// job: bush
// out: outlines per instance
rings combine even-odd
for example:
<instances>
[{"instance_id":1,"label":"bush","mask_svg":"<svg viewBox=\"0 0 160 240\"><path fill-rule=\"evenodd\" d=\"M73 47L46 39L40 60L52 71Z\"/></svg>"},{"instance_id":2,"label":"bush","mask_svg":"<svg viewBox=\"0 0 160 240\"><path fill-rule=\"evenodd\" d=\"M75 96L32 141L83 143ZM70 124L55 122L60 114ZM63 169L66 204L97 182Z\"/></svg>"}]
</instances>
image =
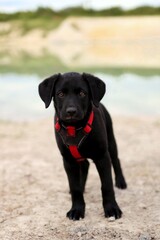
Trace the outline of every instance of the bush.
<instances>
[{"instance_id":1,"label":"bush","mask_svg":"<svg viewBox=\"0 0 160 240\"><path fill-rule=\"evenodd\" d=\"M49 8L46 8L40 7L35 11L30 11L11 13L0 13L0 21L19 20L30 19L48 19L59 18L63 19L69 16L115 16L119 16L148 15L160 15L160 7L143 6L134 9L128 10L124 10L119 7L115 7L98 11L91 9L85 9L81 7L72 8L68 8L57 12Z\"/></svg>"}]
</instances>

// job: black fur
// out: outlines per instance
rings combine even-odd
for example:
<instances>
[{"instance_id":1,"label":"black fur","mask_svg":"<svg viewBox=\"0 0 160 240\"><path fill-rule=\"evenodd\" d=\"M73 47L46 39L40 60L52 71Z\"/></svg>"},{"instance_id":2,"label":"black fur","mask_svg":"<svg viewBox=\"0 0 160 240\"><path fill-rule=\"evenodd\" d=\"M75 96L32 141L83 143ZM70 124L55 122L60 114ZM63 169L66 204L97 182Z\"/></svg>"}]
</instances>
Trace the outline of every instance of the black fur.
<instances>
[{"instance_id":1,"label":"black fur","mask_svg":"<svg viewBox=\"0 0 160 240\"><path fill-rule=\"evenodd\" d=\"M79 152L86 158L82 163L77 163L62 140L59 134L56 131L56 138L59 149L63 158L65 171L66 171L68 179L72 201L72 205L70 211L66 213L68 218L74 220L78 220L85 217L85 203L83 195L89 167L89 163L87 159L88 157L94 161L100 177L104 211L105 217L109 217L114 216L116 219L121 217L122 213L115 199L115 197L111 173L111 162L114 169L116 186L124 190L127 186L121 169L116 142L114 136L111 118L108 112L100 102L105 93L105 85L101 79L86 73L81 74L73 72L62 74L57 74L50 77L43 81L39 86L39 95L44 102L47 109L53 97L56 112L55 119L58 117L61 123L66 126L69 125L73 125L76 127L84 127L93 108L94 114L94 118L92 130L80 147Z\"/></svg>"}]
</instances>

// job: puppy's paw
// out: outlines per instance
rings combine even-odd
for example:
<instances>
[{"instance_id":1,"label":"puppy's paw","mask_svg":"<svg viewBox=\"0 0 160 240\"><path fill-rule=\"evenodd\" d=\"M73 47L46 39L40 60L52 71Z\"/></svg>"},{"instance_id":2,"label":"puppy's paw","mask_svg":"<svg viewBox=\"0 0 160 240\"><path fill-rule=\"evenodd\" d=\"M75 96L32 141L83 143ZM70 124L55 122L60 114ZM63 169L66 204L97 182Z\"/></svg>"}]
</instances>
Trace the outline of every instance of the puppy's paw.
<instances>
[{"instance_id":1,"label":"puppy's paw","mask_svg":"<svg viewBox=\"0 0 160 240\"><path fill-rule=\"evenodd\" d=\"M121 218L122 214L122 212L119 207L117 203L115 202L111 203L113 202L106 204L104 208L105 216L107 218L111 219L112 216L114 218L117 219Z\"/></svg>"},{"instance_id":2,"label":"puppy's paw","mask_svg":"<svg viewBox=\"0 0 160 240\"><path fill-rule=\"evenodd\" d=\"M80 209L71 209L68 213L67 211L66 218L67 216L70 220L77 221L75 220L80 220L80 218L84 218L84 210Z\"/></svg>"},{"instance_id":3,"label":"puppy's paw","mask_svg":"<svg viewBox=\"0 0 160 240\"><path fill-rule=\"evenodd\" d=\"M127 188L127 184L124 177L122 176L124 175L119 175L121 176L117 176L115 180L116 184L115 184L117 188L122 189L126 189Z\"/></svg>"}]
</instances>

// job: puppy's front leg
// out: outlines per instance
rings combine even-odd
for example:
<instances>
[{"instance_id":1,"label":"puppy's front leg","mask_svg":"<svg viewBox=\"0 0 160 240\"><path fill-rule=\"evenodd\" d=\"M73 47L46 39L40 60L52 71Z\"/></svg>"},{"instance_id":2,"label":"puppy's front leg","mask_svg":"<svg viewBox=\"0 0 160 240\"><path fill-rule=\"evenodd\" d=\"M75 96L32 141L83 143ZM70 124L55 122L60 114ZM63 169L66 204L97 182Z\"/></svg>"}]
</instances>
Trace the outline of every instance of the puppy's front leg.
<instances>
[{"instance_id":1,"label":"puppy's front leg","mask_svg":"<svg viewBox=\"0 0 160 240\"><path fill-rule=\"evenodd\" d=\"M69 184L72 201L72 206L70 210L71 211L68 211L66 216L71 220L79 220L80 218L84 218L85 212L85 204L83 196L83 193L81 185L80 172L80 167L78 163L69 162L64 159L64 167L68 177Z\"/></svg>"},{"instance_id":2,"label":"puppy's front leg","mask_svg":"<svg viewBox=\"0 0 160 240\"><path fill-rule=\"evenodd\" d=\"M105 215L105 217L110 217L112 216L116 219L120 218L122 214L122 212L119 207L115 199L115 194L114 194L112 178L111 169L111 162L109 152L107 151L102 158L98 159L94 161L98 170L101 181L101 188L102 192L103 204Z\"/></svg>"}]
</instances>

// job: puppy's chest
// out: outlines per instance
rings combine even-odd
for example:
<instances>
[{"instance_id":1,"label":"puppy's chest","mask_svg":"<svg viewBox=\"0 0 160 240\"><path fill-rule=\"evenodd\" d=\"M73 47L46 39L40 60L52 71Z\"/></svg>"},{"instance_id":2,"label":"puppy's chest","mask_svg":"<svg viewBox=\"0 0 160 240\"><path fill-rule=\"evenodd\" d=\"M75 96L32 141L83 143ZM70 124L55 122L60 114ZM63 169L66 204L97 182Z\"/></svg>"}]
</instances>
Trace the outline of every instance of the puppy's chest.
<instances>
[{"instance_id":1,"label":"puppy's chest","mask_svg":"<svg viewBox=\"0 0 160 240\"><path fill-rule=\"evenodd\" d=\"M72 130L74 131L70 134L65 130L67 129L62 128L59 132L59 134L64 145L66 145L68 147L72 145L76 145L79 148L86 138L87 138L88 134L86 134L83 130L83 129Z\"/></svg>"},{"instance_id":2,"label":"puppy's chest","mask_svg":"<svg viewBox=\"0 0 160 240\"><path fill-rule=\"evenodd\" d=\"M69 151L70 146L76 146L76 147L80 154L83 158L89 158L93 159L99 157L101 153L102 154L105 153L106 149L106 138L102 138L104 137L100 134L97 135L97 133L95 134L94 130L88 134L87 134L82 130L84 129L77 130L74 136L71 136L67 134L65 129L61 129L56 135L57 135L57 143L62 154L63 155L65 155L65 153L67 150L69 154L70 150Z\"/></svg>"}]
</instances>

